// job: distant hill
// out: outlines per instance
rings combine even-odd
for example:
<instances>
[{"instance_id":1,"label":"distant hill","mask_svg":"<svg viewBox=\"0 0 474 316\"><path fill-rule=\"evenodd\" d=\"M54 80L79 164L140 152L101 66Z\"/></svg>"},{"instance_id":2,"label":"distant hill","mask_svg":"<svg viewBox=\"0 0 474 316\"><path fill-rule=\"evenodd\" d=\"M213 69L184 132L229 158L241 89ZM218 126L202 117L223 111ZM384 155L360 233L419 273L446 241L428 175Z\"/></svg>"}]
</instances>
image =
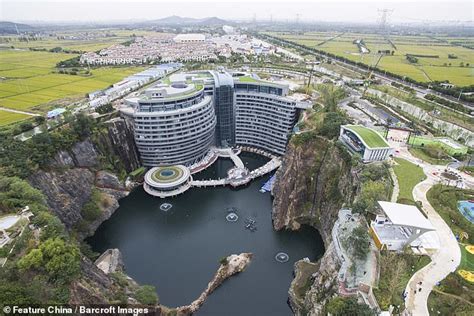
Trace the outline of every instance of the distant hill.
<instances>
[{"instance_id":1,"label":"distant hill","mask_svg":"<svg viewBox=\"0 0 474 316\"><path fill-rule=\"evenodd\" d=\"M182 17L174 15L171 16L147 22L150 24L169 25L221 25L228 24L228 22L222 19L215 17L210 17L199 19L186 17Z\"/></svg>"},{"instance_id":2,"label":"distant hill","mask_svg":"<svg viewBox=\"0 0 474 316\"><path fill-rule=\"evenodd\" d=\"M26 24L17 23L5 21L0 21L0 33L3 34L17 34L17 30L18 28L18 32L22 32L31 31L35 29L34 27Z\"/></svg>"}]
</instances>

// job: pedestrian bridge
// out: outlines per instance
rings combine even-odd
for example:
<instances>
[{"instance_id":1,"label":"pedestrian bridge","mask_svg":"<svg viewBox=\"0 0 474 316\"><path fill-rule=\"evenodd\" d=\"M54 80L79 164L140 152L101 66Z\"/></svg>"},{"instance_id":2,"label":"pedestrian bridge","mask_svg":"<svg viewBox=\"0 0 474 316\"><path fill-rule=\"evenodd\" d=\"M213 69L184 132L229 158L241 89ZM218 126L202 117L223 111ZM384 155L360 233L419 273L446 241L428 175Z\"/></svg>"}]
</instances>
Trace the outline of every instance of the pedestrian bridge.
<instances>
[{"instance_id":1,"label":"pedestrian bridge","mask_svg":"<svg viewBox=\"0 0 474 316\"><path fill-rule=\"evenodd\" d=\"M218 157L230 158L235 166L229 170L226 178L202 180L193 180L191 175L186 183L172 190L158 190L145 183L144 188L147 193L162 198L174 196L181 194L193 187L213 187L229 185L235 187L245 185L255 179L271 172L281 166L281 159L278 157L258 149L249 147L229 148L217 148L213 147L208 155L199 163L189 167L191 174L205 169L217 160ZM246 168L243 162L238 155L242 152L240 151L247 151L256 153L271 158L266 164L254 170L250 171Z\"/></svg>"}]
</instances>

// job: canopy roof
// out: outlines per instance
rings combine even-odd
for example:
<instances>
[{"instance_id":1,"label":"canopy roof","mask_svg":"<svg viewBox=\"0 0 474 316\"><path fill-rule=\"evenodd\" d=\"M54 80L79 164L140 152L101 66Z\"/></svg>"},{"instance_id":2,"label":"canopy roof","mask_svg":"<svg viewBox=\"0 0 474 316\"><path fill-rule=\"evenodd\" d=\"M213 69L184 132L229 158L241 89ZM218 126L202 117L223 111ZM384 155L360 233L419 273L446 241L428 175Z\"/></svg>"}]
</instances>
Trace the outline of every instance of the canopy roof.
<instances>
[{"instance_id":1,"label":"canopy roof","mask_svg":"<svg viewBox=\"0 0 474 316\"><path fill-rule=\"evenodd\" d=\"M424 216L416 206L389 202L383 201L378 201L379 204L383 211L389 219L394 225L405 226L427 230L435 230L435 229L429 220L426 218Z\"/></svg>"}]
</instances>

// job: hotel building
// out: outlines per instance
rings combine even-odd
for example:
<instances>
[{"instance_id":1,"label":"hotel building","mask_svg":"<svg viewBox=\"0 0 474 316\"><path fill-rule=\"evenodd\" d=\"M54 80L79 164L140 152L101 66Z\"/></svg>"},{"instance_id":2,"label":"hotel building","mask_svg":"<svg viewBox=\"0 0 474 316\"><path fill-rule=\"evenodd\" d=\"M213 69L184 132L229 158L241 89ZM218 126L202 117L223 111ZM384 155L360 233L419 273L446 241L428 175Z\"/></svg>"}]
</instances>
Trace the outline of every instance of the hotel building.
<instances>
[{"instance_id":1,"label":"hotel building","mask_svg":"<svg viewBox=\"0 0 474 316\"><path fill-rule=\"evenodd\" d=\"M221 70L173 74L137 97L126 100L133 110L123 112L133 118L135 129L135 140L144 165L149 167L171 165L180 165L189 166L197 163L206 156L212 146L223 148L238 146L253 147L277 155L284 154L289 137L298 118L300 110L309 107L309 103L300 101L290 96L288 86L283 84L260 80L257 76L243 73L232 73Z\"/></svg>"}]
</instances>

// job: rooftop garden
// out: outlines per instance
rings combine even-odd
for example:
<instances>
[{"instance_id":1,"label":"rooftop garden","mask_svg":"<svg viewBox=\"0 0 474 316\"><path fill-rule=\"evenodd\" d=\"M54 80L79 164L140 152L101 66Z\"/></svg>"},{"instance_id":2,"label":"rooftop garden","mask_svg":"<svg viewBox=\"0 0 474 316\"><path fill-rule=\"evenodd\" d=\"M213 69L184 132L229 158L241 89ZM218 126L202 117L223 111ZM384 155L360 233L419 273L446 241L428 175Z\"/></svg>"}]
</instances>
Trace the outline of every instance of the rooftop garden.
<instances>
[{"instance_id":1,"label":"rooftop garden","mask_svg":"<svg viewBox=\"0 0 474 316\"><path fill-rule=\"evenodd\" d=\"M250 76L242 76L237 78L240 80L238 81L243 82L256 82L260 81Z\"/></svg>"},{"instance_id":2,"label":"rooftop garden","mask_svg":"<svg viewBox=\"0 0 474 316\"><path fill-rule=\"evenodd\" d=\"M160 183L169 183L175 181L179 179L183 176L184 173L182 169L176 166L170 166L168 167L158 167L151 175L152 180L153 180Z\"/></svg>"},{"instance_id":3,"label":"rooftop garden","mask_svg":"<svg viewBox=\"0 0 474 316\"><path fill-rule=\"evenodd\" d=\"M346 127L350 130L354 132L359 136L362 138L366 145L370 148L385 147L389 147L388 143L383 138L380 134L373 130L369 128L363 126L357 125L347 125Z\"/></svg>"}]
</instances>

